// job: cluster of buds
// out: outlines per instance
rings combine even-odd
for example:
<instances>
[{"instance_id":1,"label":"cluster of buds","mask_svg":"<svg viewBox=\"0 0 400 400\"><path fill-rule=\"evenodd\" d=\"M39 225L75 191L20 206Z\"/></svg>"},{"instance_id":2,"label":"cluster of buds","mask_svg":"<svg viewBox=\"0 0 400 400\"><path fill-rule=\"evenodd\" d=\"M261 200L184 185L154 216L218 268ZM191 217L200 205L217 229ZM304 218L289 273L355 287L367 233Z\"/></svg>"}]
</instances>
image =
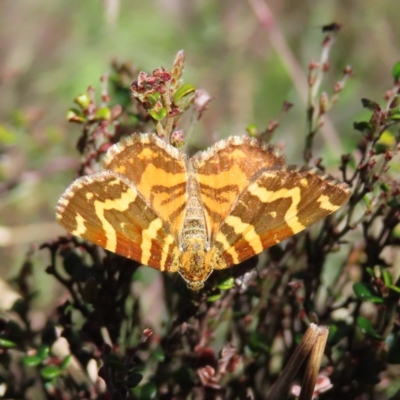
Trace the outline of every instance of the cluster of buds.
<instances>
[{"instance_id":1,"label":"cluster of buds","mask_svg":"<svg viewBox=\"0 0 400 400\"><path fill-rule=\"evenodd\" d=\"M177 130L178 123L182 114L192 105L195 118L191 118L191 122L193 123L200 119L204 111L207 110L209 103L212 99L210 95L203 90L196 90L194 86L190 84L184 84L181 79L184 68L184 51L179 51L175 58L172 68L168 71L162 67L155 69L151 75L144 72L140 72L137 80L132 83L131 87L131 91L134 97L154 120L157 134L162 137L169 143L178 148L182 147L184 143L182 130ZM187 132L191 127L189 126Z\"/></svg>"},{"instance_id":2,"label":"cluster of buds","mask_svg":"<svg viewBox=\"0 0 400 400\"><path fill-rule=\"evenodd\" d=\"M140 119L135 123L154 121L155 129L150 127L149 131L154 131L169 143L178 148L184 146L184 131L177 128L181 115L192 105L193 114L186 132L190 131L208 107L209 103L213 98L204 90L196 90L193 85L183 83L181 78L184 70L184 51L179 51L176 56L172 67L169 71L162 67L155 69L151 74L141 71L137 78L130 86L131 94L136 101L140 110L145 110L145 117ZM118 119L122 113L123 109L122 105L109 106L110 97L107 90L108 74L102 77L103 86L100 106L96 105L94 88L90 86L87 92L76 97L75 102L79 107L69 109L67 117L70 122L78 123L83 125L83 134L78 143L78 149L82 155L82 167L80 173L85 174L93 173L99 169L99 157L108 150L112 143L119 139L120 134L123 130ZM132 128L128 131L132 134ZM121 74L116 70L118 76Z\"/></svg>"},{"instance_id":3,"label":"cluster of buds","mask_svg":"<svg viewBox=\"0 0 400 400\"><path fill-rule=\"evenodd\" d=\"M175 59L171 71L167 71L162 67L155 69L151 75L144 72L140 72L137 80L132 83L131 90L134 97L144 108L156 123L156 129L159 136L163 137L169 142L171 142L171 135L177 126L179 119L183 112L187 110L194 101L196 94L195 88L190 84L182 84L181 77L183 73L184 65L184 53L180 50ZM173 144L179 147L183 144L183 140Z\"/></svg>"},{"instance_id":4,"label":"cluster of buds","mask_svg":"<svg viewBox=\"0 0 400 400\"><path fill-rule=\"evenodd\" d=\"M167 109L171 104L169 97L167 94L169 83L172 77L171 74L162 67L161 67L154 70L152 76L142 71L139 73L138 80L134 81L131 86L131 90L133 95L143 106L147 110L151 117L157 121L163 120L167 114ZM176 111L173 112L176 116Z\"/></svg>"}]
</instances>

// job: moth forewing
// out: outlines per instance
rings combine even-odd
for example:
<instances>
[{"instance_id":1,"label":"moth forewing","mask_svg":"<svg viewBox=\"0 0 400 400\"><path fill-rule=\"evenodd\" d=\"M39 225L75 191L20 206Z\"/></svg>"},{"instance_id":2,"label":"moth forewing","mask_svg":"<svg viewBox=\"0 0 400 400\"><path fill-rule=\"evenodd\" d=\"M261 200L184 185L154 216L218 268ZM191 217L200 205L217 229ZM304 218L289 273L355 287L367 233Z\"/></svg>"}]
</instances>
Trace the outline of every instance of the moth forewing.
<instances>
[{"instance_id":1,"label":"moth forewing","mask_svg":"<svg viewBox=\"0 0 400 400\"><path fill-rule=\"evenodd\" d=\"M110 171L104 171L79 178L71 185L61 197L56 208L56 218L63 227L75 235L98 245L108 250L160 270L177 270L176 259L178 255L173 246L174 240L167 226L159 216L149 205L133 183L123 175Z\"/></svg>"}]
</instances>

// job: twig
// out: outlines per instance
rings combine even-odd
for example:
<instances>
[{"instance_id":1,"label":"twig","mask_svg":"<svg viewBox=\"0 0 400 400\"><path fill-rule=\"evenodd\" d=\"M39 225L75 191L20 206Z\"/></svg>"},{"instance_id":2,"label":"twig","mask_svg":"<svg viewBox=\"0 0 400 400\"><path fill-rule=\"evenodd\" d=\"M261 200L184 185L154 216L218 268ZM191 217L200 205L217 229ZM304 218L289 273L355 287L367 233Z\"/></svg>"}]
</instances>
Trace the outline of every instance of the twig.
<instances>
[{"instance_id":1,"label":"twig","mask_svg":"<svg viewBox=\"0 0 400 400\"><path fill-rule=\"evenodd\" d=\"M304 104L307 104L308 97L307 93L309 88L306 78L301 68L289 47L284 37L275 20L274 16L265 1L261 0L247 0L254 13L269 36L272 45L284 64L300 97ZM329 118L325 115L324 125L321 130L322 135L327 144L332 150L333 153L339 154L343 153L343 149L337 133L332 123Z\"/></svg>"}]
</instances>

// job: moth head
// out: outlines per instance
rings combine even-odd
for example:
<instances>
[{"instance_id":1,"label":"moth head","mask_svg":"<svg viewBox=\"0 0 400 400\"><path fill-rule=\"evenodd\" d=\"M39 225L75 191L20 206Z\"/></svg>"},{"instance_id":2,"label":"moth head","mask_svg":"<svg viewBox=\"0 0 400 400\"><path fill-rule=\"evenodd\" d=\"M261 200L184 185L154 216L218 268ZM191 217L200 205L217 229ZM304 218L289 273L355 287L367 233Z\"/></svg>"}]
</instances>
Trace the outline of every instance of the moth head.
<instances>
[{"instance_id":1,"label":"moth head","mask_svg":"<svg viewBox=\"0 0 400 400\"><path fill-rule=\"evenodd\" d=\"M179 272L182 277L186 282L188 288L194 291L198 291L202 289L204 287L204 283L207 279L211 273L213 271L209 271L211 272L205 274L204 272L197 275L194 274L189 271L187 271L180 269Z\"/></svg>"},{"instance_id":2,"label":"moth head","mask_svg":"<svg viewBox=\"0 0 400 400\"><path fill-rule=\"evenodd\" d=\"M206 252L204 248L204 240L197 238L190 238L185 244L184 250L180 259L180 265L178 271L183 278L187 283L187 285L191 290L198 291L204 287L204 283L212 271L210 264L206 261Z\"/></svg>"},{"instance_id":3,"label":"moth head","mask_svg":"<svg viewBox=\"0 0 400 400\"><path fill-rule=\"evenodd\" d=\"M204 281L187 281L187 287L191 290L198 292L200 290L204 287Z\"/></svg>"}]
</instances>

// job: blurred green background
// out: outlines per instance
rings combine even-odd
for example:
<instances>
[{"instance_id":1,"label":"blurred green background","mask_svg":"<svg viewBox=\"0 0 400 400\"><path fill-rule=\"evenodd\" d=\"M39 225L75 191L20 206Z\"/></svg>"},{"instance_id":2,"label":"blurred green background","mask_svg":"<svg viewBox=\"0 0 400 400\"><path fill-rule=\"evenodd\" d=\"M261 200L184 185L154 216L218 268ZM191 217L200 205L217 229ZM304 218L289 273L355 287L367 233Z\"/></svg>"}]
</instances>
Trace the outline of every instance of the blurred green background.
<instances>
[{"instance_id":1,"label":"blurred green background","mask_svg":"<svg viewBox=\"0 0 400 400\"><path fill-rule=\"evenodd\" d=\"M305 76L310 60L319 60L322 40L321 26L335 21L344 24L331 55L331 69L327 74L324 89L331 94L334 83L342 77L342 70L348 63L354 68L354 76L340 96L339 102L330 115L332 124L316 142L321 154L329 155L332 162L339 160L341 151L351 151L358 135L352 128L353 121L360 118L363 112L359 98L365 97L380 101L386 89L391 86L391 68L400 57L399 3L395 1L359 0L354 1L226 0L148 0L144 1L114 0L26 1L0 0L0 219L0 276L4 281L15 273L32 247L63 232L54 221L54 207L59 196L75 176L80 157L73 147L80 134L79 127L67 123L65 116L75 96L85 91L90 84L100 89L99 77L110 68L110 60L131 61L139 68L149 72L160 66L169 68L178 50L184 49L186 56L185 81L208 91L215 98L209 110L198 125L193 141L199 146L206 146L221 138L234 134L243 134L248 123L256 123L262 129L279 114L283 101L291 101L295 106L284 117L273 141L283 146L289 162L300 163L305 132ZM43 251L34 253L34 278L41 293L37 300L39 308L61 295L44 272L48 255ZM0 300L0 308L8 308L10 300L4 294Z\"/></svg>"}]
</instances>

